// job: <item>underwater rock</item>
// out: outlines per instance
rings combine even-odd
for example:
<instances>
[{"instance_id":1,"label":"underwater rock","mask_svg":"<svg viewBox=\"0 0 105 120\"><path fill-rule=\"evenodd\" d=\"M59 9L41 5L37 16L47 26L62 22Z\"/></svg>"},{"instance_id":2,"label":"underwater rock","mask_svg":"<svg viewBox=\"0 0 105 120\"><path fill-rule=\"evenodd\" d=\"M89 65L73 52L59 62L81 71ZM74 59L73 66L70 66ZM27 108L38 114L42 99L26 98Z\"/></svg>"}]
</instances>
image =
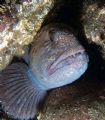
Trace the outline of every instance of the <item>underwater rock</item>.
<instances>
[{"instance_id":1,"label":"underwater rock","mask_svg":"<svg viewBox=\"0 0 105 120\"><path fill-rule=\"evenodd\" d=\"M83 15L82 17L83 23L85 34L87 38L90 43L95 43L97 45L101 46L102 50L101 52L103 53L104 59L105 57L105 1L101 0L97 0L93 1L89 0L84 2Z\"/></svg>"},{"instance_id":2,"label":"underwater rock","mask_svg":"<svg viewBox=\"0 0 105 120\"><path fill-rule=\"evenodd\" d=\"M24 46L27 45L33 41L33 39L37 32L39 30L44 19L44 18L53 6L54 2L53 0L21 0L18 2L15 0L6 0L5 3L5 4L0 5L0 70L1 70L6 67L15 55L18 56L22 56L24 53Z\"/></svg>"},{"instance_id":3,"label":"underwater rock","mask_svg":"<svg viewBox=\"0 0 105 120\"><path fill-rule=\"evenodd\" d=\"M55 90L50 93L45 104L44 109L41 116L39 120L104 120L105 118L105 113L104 115L105 107L105 97L103 96L105 92L105 89L103 89L101 90L99 86L98 87L98 83L94 85L95 84L88 81L87 83L82 81L82 82L78 83L80 82L74 84L70 86L62 87L64 88L59 88ZM98 90L100 89L100 93ZM78 87L79 86L81 87Z\"/></svg>"}]
</instances>

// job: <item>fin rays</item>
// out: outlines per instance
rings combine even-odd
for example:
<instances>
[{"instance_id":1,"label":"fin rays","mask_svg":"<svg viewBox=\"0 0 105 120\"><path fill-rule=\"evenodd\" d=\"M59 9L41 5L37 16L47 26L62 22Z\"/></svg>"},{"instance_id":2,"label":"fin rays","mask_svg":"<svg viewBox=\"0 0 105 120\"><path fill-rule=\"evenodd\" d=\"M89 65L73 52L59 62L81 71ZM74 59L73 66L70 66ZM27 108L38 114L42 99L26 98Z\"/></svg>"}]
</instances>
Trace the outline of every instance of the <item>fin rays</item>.
<instances>
[{"instance_id":1,"label":"fin rays","mask_svg":"<svg viewBox=\"0 0 105 120\"><path fill-rule=\"evenodd\" d=\"M11 115L15 118L22 119L29 119L34 117L37 112L38 106L41 100L45 97L46 93L47 92L41 89L42 88L37 87L35 83L31 82L31 79L33 78L29 78L28 74L27 76L27 72L28 68L27 65L26 65L22 63L16 63L9 66L4 70L0 73L0 99L2 103L2 105L4 109L4 111Z\"/></svg>"},{"instance_id":2,"label":"fin rays","mask_svg":"<svg viewBox=\"0 0 105 120\"><path fill-rule=\"evenodd\" d=\"M20 88L23 88L23 86L25 83L24 81L23 83L19 83L15 85L17 86L13 85L15 86L11 85L13 86L8 86L5 88L1 88L3 89L3 93L4 95L3 96L8 94L9 93L13 92L12 93L14 92L12 91L16 91ZM27 84L27 86L28 86L28 85ZM2 85L2 87L3 87L3 86ZM2 91L1 90L1 92L2 92Z\"/></svg>"},{"instance_id":3,"label":"fin rays","mask_svg":"<svg viewBox=\"0 0 105 120\"><path fill-rule=\"evenodd\" d=\"M24 108L25 103L29 96L27 95L30 91L31 94L31 90L29 89L27 89L25 93L25 90L23 95L22 93L22 95L17 97L13 102L14 105L13 108L11 103L11 107L10 105L11 108L12 106L11 111L9 112L13 113L14 111L14 115L18 117L21 115L18 116L18 114L17 116L18 110L22 104ZM19 97L19 98L18 99L18 97ZM10 109L10 108L9 107L9 109ZM15 111L15 109L16 109L16 110ZM21 112L22 112L22 111L21 110Z\"/></svg>"},{"instance_id":4,"label":"fin rays","mask_svg":"<svg viewBox=\"0 0 105 120\"><path fill-rule=\"evenodd\" d=\"M20 93L20 88L18 91L14 92L11 94L9 95L11 96L7 96L9 97L4 99L10 100L8 101L10 102L6 101L7 105L11 105L13 101L17 100L18 98L24 94L24 92L29 88L27 87L23 88L25 87L21 87L21 91ZM16 95L16 96L15 97L15 95Z\"/></svg>"}]
</instances>

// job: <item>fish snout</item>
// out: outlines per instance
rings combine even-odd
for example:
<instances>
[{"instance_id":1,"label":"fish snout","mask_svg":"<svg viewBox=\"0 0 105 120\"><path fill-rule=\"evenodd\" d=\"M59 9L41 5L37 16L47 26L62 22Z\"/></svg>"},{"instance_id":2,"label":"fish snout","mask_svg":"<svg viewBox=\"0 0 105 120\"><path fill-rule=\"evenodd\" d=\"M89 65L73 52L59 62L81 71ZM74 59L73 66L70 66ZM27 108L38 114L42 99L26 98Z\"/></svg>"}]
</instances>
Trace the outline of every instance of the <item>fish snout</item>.
<instances>
[{"instance_id":1,"label":"fish snout","mask_svg":"<svg viewBox=\"0 0 105 120\"><path fill-rule=\"evenodd\" d=\"M71 50L68 50L64 52L55 60L49 65L48 64L47 70L49 75L51 75L56 72L56 71L61 69L66 66L71 67L75 66L75 64L80 67L84 66L82 65L89 62L89 59L87 54L84 49L82 49L74 50L74 51L70 49Z\"/></svg>"}]
</instances>

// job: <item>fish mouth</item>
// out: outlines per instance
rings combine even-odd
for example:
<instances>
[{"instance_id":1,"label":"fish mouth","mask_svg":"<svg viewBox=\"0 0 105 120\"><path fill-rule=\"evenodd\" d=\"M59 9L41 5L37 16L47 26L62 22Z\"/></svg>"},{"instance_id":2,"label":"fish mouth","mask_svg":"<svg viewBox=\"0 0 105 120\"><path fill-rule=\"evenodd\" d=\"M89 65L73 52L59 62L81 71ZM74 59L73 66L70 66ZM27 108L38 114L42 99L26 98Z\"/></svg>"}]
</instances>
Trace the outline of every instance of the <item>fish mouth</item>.
<instances>
[{"instance_id":1,"label":"fish mouth","mask_svg":"<svg viewBox=\"0 0 105 120\"><path fill-rule=\"evenodd\" d=\"M61 55L54 61L49 65L47 67L47 71L49 76L55 73L56 71L61 69L65 67L66 66L70 67L71 65L75 65L76 63L77 67L80 66L82 67L84 64L88 63L89 59L88 58L87 52L86 54L85 50L79 50L76 52L77 51L73 51L67 50L69 51L66 51Z\"/></svg>"}]
</instances>

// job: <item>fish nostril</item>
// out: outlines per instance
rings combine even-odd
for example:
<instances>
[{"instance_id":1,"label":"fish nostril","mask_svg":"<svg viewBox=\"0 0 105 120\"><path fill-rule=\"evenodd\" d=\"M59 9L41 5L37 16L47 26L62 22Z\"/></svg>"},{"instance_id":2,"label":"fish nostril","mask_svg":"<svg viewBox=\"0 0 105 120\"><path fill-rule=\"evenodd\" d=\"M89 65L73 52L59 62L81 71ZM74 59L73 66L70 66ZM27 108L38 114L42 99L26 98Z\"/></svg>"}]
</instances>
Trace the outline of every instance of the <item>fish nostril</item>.
<instances>
[{"instance_id":1,"label":"fish nostril","mask_svg":"<svg viewBox=\"0 0 105 120\"><path fill-rule=\"evenodd\" d=\"M87 53L84 51L80 51L76 53L75 54L70 56L70 57L74 58L80 56L78 55L83 55Z\"/></svg>"},{"instance_id":2,"label":"fish nostril","mask_svg":"<svg viewBox=\"0 0 105 120\"><path fill-rule=\"evenodd\" d=\"M50 35L50 41L53 42L54 42L54 36Z\"/></svg>"},{"instance_id":3,"label":"fish nostril","mask_svg":"<svg viewBox=\"0 0 105 120\"><path fill-rule=\"evenodd\" d=\"M86 53L83 51L81 52L79 52L74 55L78 55L76 56Z\"/></svg>"}]
</instances>

